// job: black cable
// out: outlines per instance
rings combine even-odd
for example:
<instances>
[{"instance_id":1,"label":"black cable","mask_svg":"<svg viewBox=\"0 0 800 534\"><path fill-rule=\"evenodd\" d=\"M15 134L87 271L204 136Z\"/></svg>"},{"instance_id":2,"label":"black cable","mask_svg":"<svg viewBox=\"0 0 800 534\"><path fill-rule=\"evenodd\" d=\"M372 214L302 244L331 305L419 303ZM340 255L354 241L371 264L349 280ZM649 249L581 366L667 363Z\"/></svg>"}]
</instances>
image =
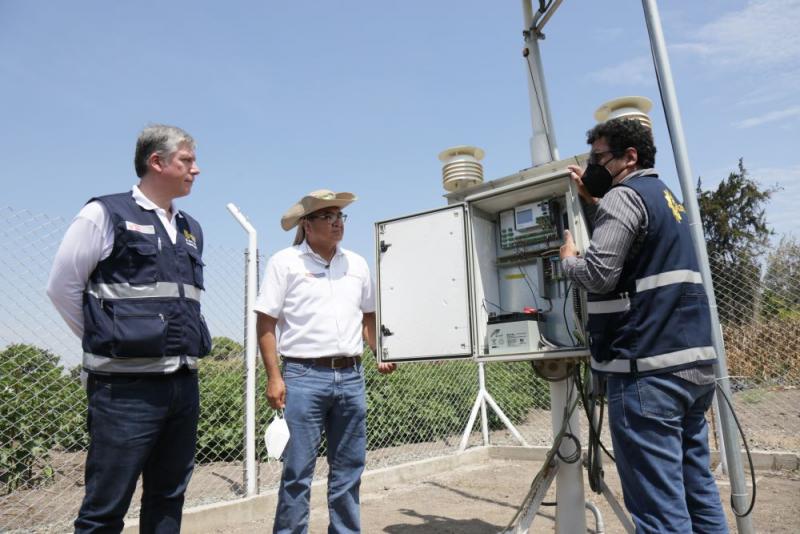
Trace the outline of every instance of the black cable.
<instances>
[{"instance_id":1,"label":"black cable","mask_svg":"<svg viewBox=\"0 0 800 534\"><path fill-rule=\"evenodd\" d=\"M575 369L575 378L589 425L589 441L587 447L587 455L586 464L590 488L597 494L602 492L601 482L604 477L604 472L602 468L602 464L599 460L601 448L614 462L615 459L602 442L601 437L605 403L603 396L599 397L600 411L596 427L594 416L595 404L589 394L589 381L584 382L579 368ZM588 365L585 366L584 374L587 378L591 377L591 371Z\"/></svg>"},{"instance_id":2,"label":"black cable","mask_svg":"<svg viewBox=\"0 0 800 534\"><path fill-rule=\"evenodd\" d=\"M572 454L568 456L563 456L560 451L560 447L556 452L556 456L566 463L571 464L577 463L581 458L581 444L579 439L574 434L567 432L562 437L562 442L564 438L572 440L576 448Z\"/></svg>"},{"instance_id":3,"label":"black cable","mask_svg":"<svg viewBox=\"0 0 800 534\"><path fill-rule=\"evenodd\" d=\"M588 337L586 330L586 325L583 320L583 305L577 288L573 286L571 296L573 304L572 308L574 323L579 331L575 332L576 337L580 337L579 342L584 346L589 346L587 341Z\"/></svg>"},{"instance_id":4,"label":"black cable","mask_svg":"<svg viewBox=\"0 0 800 534\"><path fill-rule=\"evenodd\" d=\"M537 297L531 281L530 282L529 278L527 274L520 264L518 265L518 269L520 273L523 277L523 279L531 292L534 301L534 305L536 309L536 313L539 314L540 310ZM540 343L545 346L551 345L554 346L560 346L545 338L543 334L541 328L537 327ZM520 252L518 249L518 256ZM537 323L538 321L538 314L537 316ZM552 308L552 302L551 304L551 310ZM536 372L535 367L534 370Z\"/></svg>"},{"instance_id":5,"label":"black cable","mask_svg":"<svg viewBox=\"0 0 800 534\"><path fill-rule=\"evenodd\" d=\"M565 420L560 430L555 437L553 445L549 450L543 463L542 467L535 477L528 492L524 498L522 503L504 531L511 530L521 517L523 510L526 510L533 498L536 490L543 481L545 474L552 466L556 452L560 445L562 438L566 432L567 426L567 422L576 408L580 399L575 399L569 408L565 407Z\"/></svg>"},{"instance_id":6,"label":"black cable","mask_svg":"<svg viewBox=\"0 0 800 534\"><path fill-rule=\"evenodd\" d=\"M522 267L521 265L518 265L518 269L530 291L533 297L535 307L538 313L540 313L540 308L538 304L538 300L531 280L527 273ZM568 322L566 316L566 305L569 293L569 288L572 282L570 282L568 286L564 301L563 313L565 328L572 344L572 346L576 346L575 340L570 331ZM545 338L540 328L539 333L540 342L545 345L553 345L557 347L564 346L558 343L555 343ZM552 311L552 300L544 298L550 302L550 308ZM553 381L541 375L540 376L546 380ZM518 256L520 253L518 250Z\"/></svg>"},{"instance_id":7,"label":"black cable","mask_svg":"<svg viewBox=\"0 0 800 534\"><path fill-rule=\"evenodd\" d=\"M569 281L565 294L564 299L563 312L563 316L565 328L569 336L571 342L574 347L576 344L575 340L572 334L570 329L566 311L567 303L570 298L570 290L572 285L572 281Z\"/></svg>"},{"instance_id":8,"label":"black cable","mask_svg":"<svg viewBox=\"0 0 800 534\"><path fill-rule=\"evenodd\" d=\"M586 412L593 416L590 420L590 433L595 437L595 458L599 458L598 446L611 460L616 463L616 461L613 455L606 447L601 438L605 404L605 392L596 397L599 402L599 414L597 420L597 427L593 425L595 405L589 397L590 412ZM591 378L591 369L587 363L586 374ZM596 468L601 470L599 464ZM605 380L604 378L600 378L600 380Z\"/></svg>"},{"instance_id":9,"label":"black cable","mask_svg":"<svg viewBox=\"0 0 800 534\"><path fill-rule=\"evenodd\" d=\"M538 312L542 310L538 307L538 300L535 293L533 286L533 282L530 278L526 271L519 264L518 268L530 290L532 294L534 300L534 304ZM543 299L548 301L550 308L546 312L551 311L553 307L552 303L552 299L545 297L540 297ZM540 289L537 284L536 289Z\"/></svg>"},{"instance_id":10,"label":"black cable","mask_svg":"<svg viewBox=\"0 0 800 534\"><path fill-rule=\"evenodd\" d=\"M575 446L575 450L571 455L565 456L560 453L560 444L556 452L556 456L566 463L571 464L577 463L581 458L581 444L579 439L572 431L570 419L570 415L567 414L567 407L571 398L575 395L574 390L576 385L574 381L569 383L565 396L565 430L562 435L561 442L566 438L571 440ZM565 377L569 377L570 373L568 372ZM578 400L577 395L576 397L576 403Z\"/></svg>"},{"instance_id":11,"label":"black cable","mask_svg":"<svg viewBox=\"0 0 800 534\"><path fill-rule=\"evenodd\" d=\"M533 297L534 303L538 313L539 309L538 300L536 294L532 285L526 273L523 269L521 265L518 265L518 269L530 291Z\"/></svg>"},{"instance_id":12,"label":"black cable","mask_svg":"<svg viewBox=\"0 0 800 534\"><path fill-rule=\"evenodd\" d=\"M526 64L528 68L539 111L542 118L542 122L544 127L545 135L547 139L551 157L553 160L557 159L553 156L552 151L550 137L550 133L548 125L547 117L544 112L539 93L532 70L531 63L529 57L529 52L527 48L525 48L523 54Z\"/></svg>"},{"instance_id":13,"label":"black cable","mask_svg":"<svg viewBox=\"0 0 800 534\"><path fill-rule=\"evenodd\" d=\"M716 388L721 394L730 409L732 415L736 424L743 442L746 452L750 469L753 490L752 491L751 501L747 511L743 513L739 513L735 507L733 494L731 494L731 508L734 514L738 517L745 517L751 514L754 507L756 499L756 480L752 457L744 432L730 400L725 392L722 388L719 383L716 383Z\"/></svg>"},{"instance_id":14,"label":"black cable","mask_svg":"<svg viewBox=\"0 0 800 534\"><path fill-rule=\"evenodd\" d=\"M501 306L489 300L484 298L483 300L484 306L483 305L484 309L488 314L488 310L486 310L485 304L487 303L493 306L502 311L509 311L507 310L506 310Z\"/></svg>"}]
</instances>

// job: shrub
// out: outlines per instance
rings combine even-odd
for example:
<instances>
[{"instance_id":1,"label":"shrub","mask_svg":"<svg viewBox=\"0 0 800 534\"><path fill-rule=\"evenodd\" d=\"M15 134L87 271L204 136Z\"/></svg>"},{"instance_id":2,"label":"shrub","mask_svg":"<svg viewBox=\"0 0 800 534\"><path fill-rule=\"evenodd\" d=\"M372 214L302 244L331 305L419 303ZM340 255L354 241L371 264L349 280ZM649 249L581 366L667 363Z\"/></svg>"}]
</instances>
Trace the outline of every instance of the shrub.
<instances>
[{"instance_id":1,"label":"shrub","mask_svg":"<svg viewBox=\"0 0 800 534\"><path fill-rule=\"evenodd\" d=\"M21 486L45 482L53 477L54 472L49 463L50 449L57 448L71 450L84 448L88 440L84 421L86 401L84 393L79 382L66 373L58 363L58 357L49 351L32 345L11 344L0 353L0 483L8 493Z\"/></svg>"},{"instance_id":2,"label":"shrub","mask_svg":"<svg viewBox=\"0 0 800 534\"><path fill-rule=\"evenodd\" d=\"M364 355L367 383L368 431L368 449L430 441L460 434L463 430L478 391L478 376L477 365L470 361L444 361L401 365L392 375L378 375L374 358L368 351ZM494 363L485 365L487 389L514 425L524 421L530 409L537 406L537 399L548 399L547 384L534 379L530 362ZM504 425L490 408L488 420L490 429L498 429Z\"/></svg>"},{"instance_id":3,"label":"shrub","mask_svg":"<svg viewBox=\"0 0 800 534\"><path fill-rule=\"evenodd\" d=\"M397 445L425 442L461 434L478 391L477 365L469 361L418 363L401 365L399 370L390 375L379 375L371 352L365 351L364 356L367 391L368 450ZM203 359L200 365L201 407L197 457L199 463L242 460L244 449L244 402L245 372L242 360L215 360ZM493 397L513 423L519 423L527 417L530 409L535 407L546 408L549 397L547 384L535 379L529 362L486 364L487 383ZM265 399L266 377L259 363L256 390L256 448L258 457L265 460L266 452L262 436L265 428L275 414ZM490 409L489 424L492 429L502 428L502 423ZM320 455L325 453L324 440L320 448Z\"/></svg>"},{"instance_id":4,"label":"shrub","mask_svg":"<svg viewBox=\"0 0 800 534\"><path fill-rule=\"evenodd\" d=\"M218 461L240 461L244 456L246 371L243 360L215 360L206 358L201 361L199 368L200 396L200 417L198 429L197 462L202 463ZM256 389L256 448L259 458L266 458L265 446L262 437L266 426L275 414L265 399L266 376L259 362Z\"/></svg>"}]
</instances>

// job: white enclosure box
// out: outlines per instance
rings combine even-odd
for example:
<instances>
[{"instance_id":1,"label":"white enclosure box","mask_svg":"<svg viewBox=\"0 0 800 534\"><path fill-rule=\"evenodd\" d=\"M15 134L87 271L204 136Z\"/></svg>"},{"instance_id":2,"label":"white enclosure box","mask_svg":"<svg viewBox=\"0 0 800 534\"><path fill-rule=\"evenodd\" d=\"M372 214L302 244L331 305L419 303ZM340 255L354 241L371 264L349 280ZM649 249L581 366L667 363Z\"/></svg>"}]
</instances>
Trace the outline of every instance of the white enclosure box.
<instances>
[{"instance_id":1,"label":"white enclosure box","mask_svg":"<svg viewBox=\"0 0 800 534\"><path fill-rule=\"evenodd\" d=\"M555 162L447 195L449 206L376 223L378 352L380 361L392 362L470 358L481 360L521 360L582 357L588 355L585 330L585 295L565 279L559 256L565 228L571 232L580 251L588 244L588 233L577 191L565 166L584 163L582 157Z\"/></svg>"}]
</instances>

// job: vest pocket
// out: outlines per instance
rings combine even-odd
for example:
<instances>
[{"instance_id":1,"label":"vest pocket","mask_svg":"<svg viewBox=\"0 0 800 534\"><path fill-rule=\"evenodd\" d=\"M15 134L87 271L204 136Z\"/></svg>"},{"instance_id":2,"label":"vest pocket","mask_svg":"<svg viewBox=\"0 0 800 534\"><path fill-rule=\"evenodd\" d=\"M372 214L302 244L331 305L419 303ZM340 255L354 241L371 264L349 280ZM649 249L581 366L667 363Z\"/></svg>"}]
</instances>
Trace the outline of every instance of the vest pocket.
<instances>
[{"instance_id":1,"label":"vest pocket","mask_svg":"<svg viewBox=\"0 0 800 534\"><path fill-rule=\"evenodd\" d=\"M637 342L633 315L631 311L612 313L593 313L589 315L587 329L590 337L589 344L590 351L595 360L603 362L622 357L629 357L635 350Z\"/></svg>"},{"instance_id":2,"label":"vest pocket","mask_svg":"<svg viewBox=\"0 0 800 534\"><path fill-rule=\"evenodd\" d=\"M156 282L158 270L157 265L157 250L156 245L148 242L130 242L126 245L130 251L128 255L129 261L129 269L127 275L128 279L131 284L143 284Z\"/></svg>"},{"instance_id":3,"label":"vest pocket","mask_svg":"<svg viewBox=\"0 0 800 534\"><path fill-rule=\"evenodd\" d=\"M190 247L186 247L187 253L190 259L191 266L193 275L194 285L200 289L204 289L204 283L203 270L204 264L198 251L195 250Z\"/></svg>"},{"instance_id":4,"label":"vest pocket","mask_svg":"<svg viewBox=\"0 0 800 534\"><path fill-rule=\"evenodd\" d=\"M589 335L589 346L591 354L596 361L606 361L611 359L610 346L612 339L612 335L613 331L607 320L602 320L596 317L590 316L588 322L587 328Z\"/></svg>"},{"instance_id":5,"label":"vest pocket","mask_svg":"<svg viewBox=\"0 0 800 534\"><path fill-rule=\"evenodd\" d=\"M703 289L692 289L685 290L681 296L677 310L679 316L680 326L680 334L685 347L689 347L706 346L711 345L711 324L709 307L706 294Z\"/></svg>"},{"instance_id":6,"label":"vest pocket","mask_svg":"<svg viewBox=\"0 0 800 534\"><path fill-rule=\"evenodd\" d=\"M145 357L160 357L165 354L167 329L168 323L163 314L141 314L115 313L114 318L112 348L112 356L122 358Z\"/></svg>"}]
</instances>

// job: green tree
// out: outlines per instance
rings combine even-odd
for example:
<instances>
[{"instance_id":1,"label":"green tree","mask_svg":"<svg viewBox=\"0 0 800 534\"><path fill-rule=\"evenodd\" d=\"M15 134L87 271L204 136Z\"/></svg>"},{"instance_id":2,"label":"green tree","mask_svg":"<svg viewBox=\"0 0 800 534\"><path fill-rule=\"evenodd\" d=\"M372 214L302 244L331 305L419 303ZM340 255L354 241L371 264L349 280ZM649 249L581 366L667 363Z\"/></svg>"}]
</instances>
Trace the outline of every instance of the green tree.
<instances>
[{"instance_id":1,"label":"green tree","mask_svg":"<svg viewBox=\"0 0 800 534\"><path fill-rule=\"evenodd\" d=\"M722 180L715 190L703 191L700 178L697 187L698 199L720 316L722 322L743 322L753 319L759 299L760 281L760 260L767 248L772 231L768 226L765 215L765 207L777 187L763 188L751 178L740 158L737 171L731 172L727 178Z\"/></svg>"},{"instance_id":2,"label":"green tree","mask_svg":"<svg viewBox=\"0 0 800 534\"><path fill-rule=\"evenodd\" d=\"M49 463L49 451L56 447L67 449L83 448L87 440L84 427L85 405L85 395L80 384L69 376L59 364L59 358L51 352L33 345L13 344L0 351L0 487L10 492L21 485L49 480L55 474Z\"/></svg>"},{"instance_id":3,"label":"green tree","mask_svg":"<svg viewBox=\"0 0 800 534\"><path fill-rule=\"evenodd\" d=\"M212 338L212 347L208 357L214 360L221 360L244 359L244 349L241 344L227 337L221 336Z\"/></svg>"},{"instance_id":4,"label":"green tree","mask_svg":"<svg viewBox=\"0 0 800 534\"><path fill-rule=\"evenodd\" d=\"M777 248L768 256L766 272L764 278L764 291L762 299L761 314L767 317L786 317L800 315L800 243L795 237L783 236Z\"/></svg>"}]
</instances>

